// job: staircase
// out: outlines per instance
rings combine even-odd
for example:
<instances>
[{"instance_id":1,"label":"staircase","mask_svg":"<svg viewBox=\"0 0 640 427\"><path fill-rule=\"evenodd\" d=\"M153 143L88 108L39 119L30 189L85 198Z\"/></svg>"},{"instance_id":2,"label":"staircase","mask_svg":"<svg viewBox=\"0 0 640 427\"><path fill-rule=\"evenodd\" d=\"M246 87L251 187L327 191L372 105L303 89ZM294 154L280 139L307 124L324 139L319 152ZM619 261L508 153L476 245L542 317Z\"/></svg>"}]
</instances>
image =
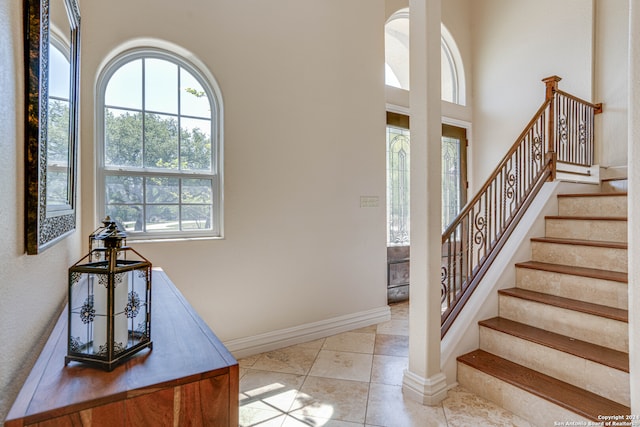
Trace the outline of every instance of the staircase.
<instances>
[{"instance_id":1,"label":"staircase","mask_svg":"<svg viewBox=\"0 0 640 427\"><path fill-rule=\"evenodd\" d=\"M546 217L545 237L531 239L532 260L516 265L516 287L499 291L499 316L479 322L480 332L480 349L458 357L458 384L525 418L534 426L552 426L569 421L587 423L604 421L603 416L630 414L630 403L627 306L627 200L625 183L602 183L602 193L558 196L558 216Z\"/></svg>"}]
</instances>

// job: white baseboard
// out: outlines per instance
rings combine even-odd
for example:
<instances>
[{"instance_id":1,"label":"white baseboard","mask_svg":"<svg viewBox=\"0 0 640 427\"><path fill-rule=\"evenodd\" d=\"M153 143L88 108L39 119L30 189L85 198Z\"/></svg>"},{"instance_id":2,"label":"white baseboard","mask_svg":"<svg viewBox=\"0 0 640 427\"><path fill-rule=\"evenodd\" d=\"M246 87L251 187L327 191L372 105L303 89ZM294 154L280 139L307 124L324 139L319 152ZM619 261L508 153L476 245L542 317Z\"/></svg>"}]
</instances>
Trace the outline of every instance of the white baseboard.
<instances>
[{"instance_id":1,"label":"white baseboard","mask_svg":"<svg viewBox=\"0 0 640 427\"><path fill-rule=\"evenodd\" d=\"M387 305L382 307L311 323L265 333L249 337L234 339L223 343L236 358L241 358L298 344L365 327L390 320L390 309Z\"/></svg>"},{"instance_id":2,"label":"white baseboard","mask_svg":"<svg viewBox=\"0 0 640 427\"><path fill-rule=\"evenodd\" d=\"M408 370L404 370L402 393L411 399L417 401L423 405L435 406L441 403L447 396L447 392L449 388L447 385L447 378L443 373L439 373L431 377L427 378L422 377Z\"/></svg>"}]
</instances>

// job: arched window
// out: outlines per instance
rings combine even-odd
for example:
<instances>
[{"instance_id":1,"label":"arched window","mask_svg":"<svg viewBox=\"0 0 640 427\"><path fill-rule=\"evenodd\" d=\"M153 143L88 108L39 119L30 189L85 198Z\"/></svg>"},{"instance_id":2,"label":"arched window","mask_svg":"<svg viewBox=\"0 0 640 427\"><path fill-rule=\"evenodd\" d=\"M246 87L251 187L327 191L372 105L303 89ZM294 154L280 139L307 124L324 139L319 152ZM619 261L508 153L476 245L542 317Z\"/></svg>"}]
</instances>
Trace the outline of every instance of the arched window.
<instances>
[{"instance_id":1,"label":"arched window","mask_svg":"<svg viewBox=\"0 0 640 427\"><path fill-rule=\"evenodd\" d=\"M409 9L402 9L391 16L385 25L385 81L387 85L407 90L409 90L409 63Z\"/></svg>"},{"instance_id":2,"label":"arched window","mask_svg":"<svg viewBox=\"0 0 640 427\"><path fill-rule=\"evenodd\" d=\"M97 187L99 216L108 216L119 223L132 239L196 237L219 237L222 233L222 179L221 172L222 120L221 99L215 81L182 57L168 51L152 48L141 48L128 51L116 57L103 70L98 82L97 120L98 128L98 174Z\"/></svg>"},{"instance_id":3,"label":"arched window","mask_svg":"<svg viewBox=\"0 0 640 427\"><path fill-rule=\"evenodd\" d=\"M410 65L409 32L409 9L402 9L391 16L385 26L385 81L387 85L403 89L410 90L410 79L409 69ZM444 25L441 25L441 82L442 100L461 105L465 105L465 87L463 66L461 57L454 39Z\"/></svg>"}]
</instances>

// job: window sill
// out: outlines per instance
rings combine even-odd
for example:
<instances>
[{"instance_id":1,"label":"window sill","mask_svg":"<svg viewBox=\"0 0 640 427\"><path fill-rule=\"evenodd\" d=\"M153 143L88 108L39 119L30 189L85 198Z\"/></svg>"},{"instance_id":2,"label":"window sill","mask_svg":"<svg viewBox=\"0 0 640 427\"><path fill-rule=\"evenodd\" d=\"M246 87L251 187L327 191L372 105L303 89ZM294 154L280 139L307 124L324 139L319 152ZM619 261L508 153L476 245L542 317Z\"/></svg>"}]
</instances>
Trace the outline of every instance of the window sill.
<instances>
[{"instance_id":1,"label":"window sill","mask_svg":"<svg viewBox=\"0 0 640 427\"><path fill-rule=\"evenodd\" d=\"M137 239L127 238L127 244L141 244L154 243L177 242L197 241L220 240L225 240L225 236L204 236L200 237L182 237L160 238L155 237L147 239Z\"/></svg>"}]
</instances>

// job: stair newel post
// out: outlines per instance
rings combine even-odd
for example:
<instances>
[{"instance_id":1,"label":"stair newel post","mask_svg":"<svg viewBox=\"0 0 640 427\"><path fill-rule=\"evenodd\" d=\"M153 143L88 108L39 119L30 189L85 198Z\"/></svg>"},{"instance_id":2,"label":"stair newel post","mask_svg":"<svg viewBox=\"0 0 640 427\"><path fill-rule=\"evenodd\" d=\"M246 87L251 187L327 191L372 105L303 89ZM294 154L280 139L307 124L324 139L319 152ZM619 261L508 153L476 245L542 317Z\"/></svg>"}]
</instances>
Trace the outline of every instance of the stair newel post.
<instances>
[{"instance_id":1,"label":"stair newel post","mask_svg":"<svg viewBox=\"0 0 640 427\"><path fill-rule=\"evenodd\" d=\"M556 162L557 156L555 148L555 138L556 134L555 129L555 95L558 88L558 82L562 79L557 76L551 76L542 80L546 86L546 93L545 98L549 103L547 123L547 142L548 140L546 157L550 168L550 174L549 181L554 181L556 177Z\"/></svg>"}]
</instances>

